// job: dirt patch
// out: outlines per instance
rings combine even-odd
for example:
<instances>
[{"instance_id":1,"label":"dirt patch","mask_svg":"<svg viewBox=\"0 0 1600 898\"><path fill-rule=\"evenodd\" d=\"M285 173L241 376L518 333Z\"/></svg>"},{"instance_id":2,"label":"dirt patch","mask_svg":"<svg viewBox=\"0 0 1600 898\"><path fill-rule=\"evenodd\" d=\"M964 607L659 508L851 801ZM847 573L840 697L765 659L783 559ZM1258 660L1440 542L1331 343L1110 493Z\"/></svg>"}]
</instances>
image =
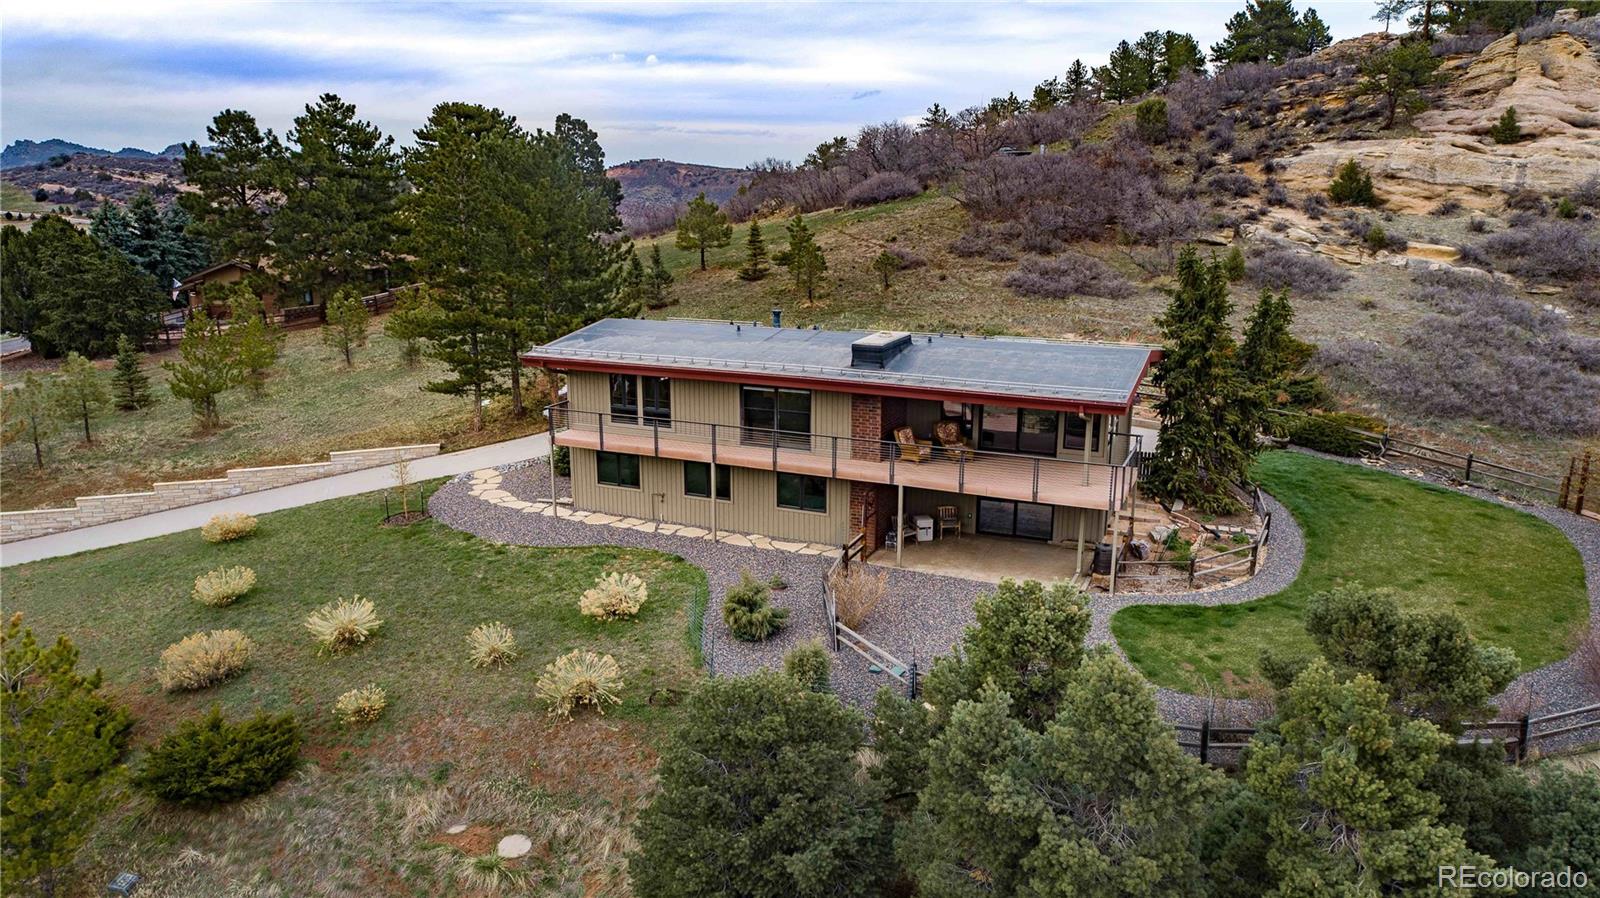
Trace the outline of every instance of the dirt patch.
<instances>
[{"instance_id":1,"label":"dirt patch","mask_svg":"<svg viewBox=\"0 0 1600 898\"><path fill-rule=\"evenodd\" d=\"M460 833L441 832L432 837L430 841L451 847L466 855L475 857L484 855L494 851L500 837L498 830L482 824L473 824Z\"/></svg>"}]
</instances>

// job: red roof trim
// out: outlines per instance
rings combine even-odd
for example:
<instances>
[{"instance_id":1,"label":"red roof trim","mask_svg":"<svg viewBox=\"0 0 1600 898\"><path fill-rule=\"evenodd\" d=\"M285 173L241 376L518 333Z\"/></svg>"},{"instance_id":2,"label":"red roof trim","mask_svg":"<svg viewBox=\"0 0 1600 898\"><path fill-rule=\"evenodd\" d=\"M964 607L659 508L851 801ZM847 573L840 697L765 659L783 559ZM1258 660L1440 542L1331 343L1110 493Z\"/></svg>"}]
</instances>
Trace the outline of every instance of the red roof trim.
<instances>
[{"instance_id":1,"label":"red roof trim","mask_svg":"<svg viewBox=\"0 0 1600 898\"><path fill-rule=\"evenodd\" d=\"M619 373L799 388L823 388L846 393L974 403L993 402L999 399L1037 409L1104 414L1120 414L1133 407L1138 385L1123 403L1054 399L1018 394L918 387L786 374L773 374L755 371L726 371L711 369L686 369L616 361L594 361L540 356L536 351L523 354L521 358L524 366L606 373ZM1150 365L1160 354L1160 350L1152 350L1140 378L1141 383Z\"/></svg>"}]
</instances>

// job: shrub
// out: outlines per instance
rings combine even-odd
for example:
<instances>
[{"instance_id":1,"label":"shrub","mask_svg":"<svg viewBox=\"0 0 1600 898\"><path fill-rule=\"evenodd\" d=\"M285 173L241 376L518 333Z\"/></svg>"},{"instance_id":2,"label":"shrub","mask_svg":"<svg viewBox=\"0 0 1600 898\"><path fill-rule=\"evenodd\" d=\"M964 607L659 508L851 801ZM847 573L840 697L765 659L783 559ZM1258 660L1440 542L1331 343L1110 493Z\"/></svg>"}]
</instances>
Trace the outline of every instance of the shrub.
<instances>
[{"instance_id":1,"label":"shrub","mask_svg":"<svg viewBox=\"0 0 1600 898\"><path fill-rule=\"evenodd\" d=\"M1214 174L1209 176L1205 185L1207 189L1215 193L1227 194L1237 198L1247 197L1255 193L1257 186L1255 181L1247 174L1237 171L1227 171Z\"/></svg>"},{"instance_id":2,"label":"shrub","mask_svg":"<svg viewBox=\"0 0 1600 898\"><path fill-rule=\"evenodd\" d=\"M556 476L565 477L570 477L571 471L570 449L565 446L557 446L552 449L551 461Z\"/></svg>"},{"instance_id":3,"label":"shrub","mask_svg":"<svg viewBox=\"0 0 1600 898\"><path fill-rule=\"evenodd\" d=\"M631 617L636 615L648 597L648 589L642 579L631 573L610 572L600 577L593 586L582 594L579 605L582 615L610 620Z\"/></svg>"},{"instance_id":4,"label":"shrub","mask_svg":"<svg viewBox=\"0 0 1600 898\"><path fill-rule=\"evenodd\" d=\"M256 582L256 574L251 568L243 566L235 566L211 571L197 578L194 585L192 596L198 602L213 607L221 607L229 605L252 589Z\"/></svg>"},{"instance_id":5,"label":"shrub","mask_svg":"<svg viewBox=\"0 0 1600 898\"><path fill-rule=\"evenodd\" d=\"M257 527L257 519L247 514L239 513L223 513L210 518L201 528L201 533L206 542L217 543L235 540L250 535Z\"/></svg>"},{"instance_id":6,"label":"shrub","mask_svg":"<svg viewBox=\"0 0 1600 898\"><path fill-rule=\"evenodd\" d=\"M1516 188L1507 192L1504 202L1505 207L1509 210L1534 213L1542 216L1547 210L1544 197L1534 190L1526 188Z\"/></svg>"},{"instance_id":7,"label":"shrub","mask_svg":"<svg viewBox=\"0 0 1600 898\"><path fill-rule=\"evenodd\" d=\"M1600 175L1592 175L1567 195L1576 203L1580 205L1600 209Z\"/></svg>"},{"instance_id":8,"label":"shrub","mask_svg":"<svg viewBox=\"0 0 1600 898\"><path fill-rule=\"evenodd\" d=\"M1508 106L1495 125L1490 128L1489 135L1496 144L1509 144L1514 143L1521 139L1522 135L1514 106Z\"/></svg>"},{"instance_id":9,"label":"shrub","mask_svg":"<svg viewBox=\"0 0 1600 898\"><path fill-rule=\"evenodd\" d=\"M1362 416L1335 414L1313 415L1294 419L1288 437L1294 444L1317 451L1345 457L1356 457L1370 454L1372 447L1368 439L1352 431L1351 428L1381 432L1384 428L1373 428L1369 426L1373 421Z\"/></svg>"},{"instance_id":10,"label":"shrub","mask_svg":"<svg viewBox=\"0 0 1600 898\"><path fill-rule=\"evenodd\" d=\"M896 246L890 246L884 251L888 254L894 256L899 262L900 269L905 270L923 267L927 264L924 258L902 247Z\"/></svg>"},{"instance_id":11,"label":"shrub","mask_svg":"<svg viewBox=\"0 0 1600 898\"><path fill-rule=\"evenodd\" d=\"M241 630L225 629L206 632L197 632L170 646L162 652L157 667L157 678L163 689L170 692L197 690L225 680L244 670L256 645Z\"/></svg>"},{"instance_id":12,"label":"shrub","mask_svg":"<svg viewBox=\"0 0 1600 898\"><path fill-rule=\"evenodd\" d=\"M1351 277L1337 268L1334 264L1307 253L1302 253L1284 246L1273 244L1249 254L1246 266L1246 278L1253 284L1271 289L1288 289L1311 296L1319 296L1340 290Z\"/></svg>"},{"instance_id":13,"label":"shrub","mask_svg":"<svg viewBox=\"0 0 1600 898\"><path fill-rule=\"evenodd\" d=\"M1492 234L1480 246L1506 270L1523 277L1580 280L1600 276L1600 238L1592 228L1576 221L1548 221Z\"/></svg>"},{"instance_id":14,"label":"shrub","mask_svg":"<svg viewBox=\"0 0 1600 898\"><path fill-rule=\"evenodd\" d=\"M819 640L812 640L792 648L784 655L783 662L784 672L808 690L820 693L831 693L831 661L828 651Z\"/></svg>"},{"instance_id":15,"label":"shrub","mask_svg":"<svg viewBox=\"0 0 1600 898\"><path fill-rule=\"evenodd\" d=\"M382 715L387 703L385 690L374 683L348 691L339 696L334 705L333 713L343 723L349 725L374 722Z\"/></svg>"},{"instance_id":16,"label":"shrub","mask_svg":"<svg viewBox=\"0 0 1600 898\"><path fill-rule=\"evenodd\" d=\"M1568 197L1562 197L1557 203L1554 211L1558 218L1567 219L1575 219L1578 215L1578 206Z\"/></svg>"},{"instance_id":17,"label":"shrub","mask_svg":"<svg viewBox=\"0 0 1600 898\"><path fill-rule=\"evenodd\" d=\"M584 650L575 650L551 662L536 685L537 694L548 704L550 715L569 719L573 712L587 705L602 713L606 704L618 704L622 701L618 695L623 686L620 668L613 657Z\"/></svg>"},{"instance_id":18,"label":"shrub","mask_svg":"<svg viewBox=\"0 0 1600 898\"><path fill-rule=\"evenodd\" d=\"M225 722L219 709L213 708L205 718L185 722L150 750L134 780L138 787L159 799L186 805L210 805L238 800L265 792L293 770L302 740L300 729L293 714L269 715L264 712L240 723Z\"/></svg>"},{"instance_id":19,"label":"shrub","mask_svg":"<svg viewBox=\"0 0 1600 898\"><path fill-rule=\"evenodd\" d=\"M767 584L754 579L746 572L742 572L740 584L728 590L723 607L723 618L730 631L737 638L748 641L762 641L772 636L782 628L789 614L788 610L770 605L770 589Z\"/></svg>"},{"instance_id":20,"label":"shrub","mask_svg":"<svg viewBox=\"0 0 1600 898\"><path fill-rule=\"evenodd\" d=\"M1454 198L1447 198L1436 204L1429 214L1435 216L1443 217L1455 214L1462 210L1463 206L1461 202Z\"/></svg>"},{"instance_id":21,"label":"shrub","mask_svg":"<svg viewBox=\"0 0 1600 898\"><path fill-rule=\"evenodd\" d=\"M1233 245L1224 259L1224 272L1230 282L1237 282L1243 279L1246 273L1246 261L1242 251L1238 245Z\"/></svg>"},{"instance_id":22,"label":"shrub","mask_svg":"<svg viewBox=\"0 0 1600 898\"><path fill-rule=\"evenodd\" d=\"M1311 193L1304 196L1301 203L1301 209L1308 217L1314 220L1319 220L1327 211L1326 199L1321 194Z\"/></svg>"},{"instance_id":23,"label":"shrub","mask_svg":"<svg viewBox=\"0 0 1600 898\"><path fill-rule=\"evenodd\" d=\"M1468 231L1474 233L1483 233L1487 232L1489 227L1487 218L1475 215L1469 219L1466 226Z\"/></svg>"},{"instance_id":24,"label":"shrub","mask_svg":"<svg viewBox=\"0 0 1600 898\"><path fill-rule=\"evenodd\" d=\"M1164 99L1153 97L1140 102L1135 109L1136 130L1140 138L1146 142L1155 144L1164 143L1168 135L1169 123L1168 105Z\"/></svg>"},{"instance_id":25,"label":"shrub","mask_svg":"<svg viewBox=\"0 0 1600 898\"><path fill-rule=\"evenodd\" d=\"M874 573L864 565L857 564L847 568L835 568L830 574L829 584L835 595L835 608L838 618L850 629L859 630L881 602L886 592L887 572Z\"/></svg>"},{"instance_id":26,"label":"shrub","mask_svg":"<svg viewBox=\"0 0 1600 898\"><path fill-rule=\"evenodd\" d=\"M1351 159L1339 168L1328 190L1329 197L1335 202L1344 205L1378 206L1371 176L1357 160Z\"/></svg>"},{"instance_id":27,"label":"shrub","mask_svg":"<svg viewBox=\"0 0 1600 898\"><path fill-rule=\"evenodd\" d=\"M479 625L470 632L468 640L471 651L470 659L474 667L503 667L518 656L517 645L513 631L501 622L496 621Z\"/></svg>"},{"instance_id":28,"label":"shrub","mask_svg":"<svg viewBox=\"0 0 1600 898\"><path fill-rule=\"evenodd\" d=\"M1108 298L1122 298L1134 292L1134 288L1115 269L1096 259L1074 253L1064 253L1051 259L1027 259L1003 283L1018 294L1058 298L1066 298L1076 294Z\"/></svg>"},{"instance_id":29,"label":"shrub","mask_svg":"<svg viewBox=\"0 0 1600 898\"><path fill-rule=\"evenodd\" d=\"M374 604L369 600L356 595L351 598L340 598L321 607L306 618L305 626L324 649L336 653L345 651L363 643L381 626L382 622L376 615Z\"/></svg>"},{"instance_id":30,"label":"shrub","mask_svg":"<svg viewBox=\"0 0 1600 898\"><path fill-rule=\"evenodd\" d=\"M845 205L852 208L868 206L916 195L921 193L921 186L914 178L897 171L887 171L872 175L849 189L845 195Z\"/></svg>"}]
</instances>

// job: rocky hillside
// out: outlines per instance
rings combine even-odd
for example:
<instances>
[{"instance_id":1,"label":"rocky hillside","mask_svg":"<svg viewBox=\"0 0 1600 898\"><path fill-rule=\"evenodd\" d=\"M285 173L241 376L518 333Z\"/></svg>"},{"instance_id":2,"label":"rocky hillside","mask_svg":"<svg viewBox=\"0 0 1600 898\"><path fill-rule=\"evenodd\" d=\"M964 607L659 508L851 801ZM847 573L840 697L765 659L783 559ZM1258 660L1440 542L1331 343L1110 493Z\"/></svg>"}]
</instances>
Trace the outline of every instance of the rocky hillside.
<instances>
[{"instance_id":1,"label":"rocky hillside","mask_svg":"<svg viewBox=\"0 0 1600 898\"><path fill-rule=\"evenodd\" d=\"M623 163L607 169L608 175L618 180L623 188L623 201L620 211L626 228L636 233L655 231L670 225L680 207L702 191L714 202L722 203L735 194L740 186L749 179L745 170L654 159L646 159Z\"/></svg>"},{"instance_id":2,"label":"rocky hillside","mask_svg":"<svg viewBox=\"0 0 1600 898\"><path fill-rule=\"evenodd\" d=\"M48 163L52 158L82 154L93 156L108 156L126 159L149 159L163 157L180 157L183 152L182 144L173 144L156 153L133 147L125 147L116 151L91 147L56 138L43 141L17 140L0 151L0 169L9 169Z\"/></svg>"},{"instance_id":3,"label":"rocky hillside","mask_svg":"<svg viewBox=\"0 0 1600 898\"><path fill-rule=\"evenodd\" d=\"M165 206L173 201L179 191L186 189L179 158L171 156L137 156L79 153L62 162L58 156L55 163L47 162L0 171L0 178L32 196L42 189L48 196L38 201L51 207L68 206L83 213L91 211L107 200L126 204L142 190L149 190L159 205Z\"/></svg>"}]
</instances>

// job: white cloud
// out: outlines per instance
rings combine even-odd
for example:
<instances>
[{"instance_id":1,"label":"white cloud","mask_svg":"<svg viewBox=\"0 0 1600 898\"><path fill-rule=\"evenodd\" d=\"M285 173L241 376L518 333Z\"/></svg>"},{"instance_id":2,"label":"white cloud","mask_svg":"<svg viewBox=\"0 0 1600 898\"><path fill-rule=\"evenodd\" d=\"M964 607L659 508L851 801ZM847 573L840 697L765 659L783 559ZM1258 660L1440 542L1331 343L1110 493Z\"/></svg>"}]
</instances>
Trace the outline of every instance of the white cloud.
<instances>
[{"instance_id":1,"label":"white cloud","mask_svg":"<svg viewBox=\"0 0 1600 898\"><path fill-rule=\"evenodd\" d=\"M649 54L645 59L646 65L655 66L659 64L659 60L656 54Z\"/></svg>"}]
</instances>

